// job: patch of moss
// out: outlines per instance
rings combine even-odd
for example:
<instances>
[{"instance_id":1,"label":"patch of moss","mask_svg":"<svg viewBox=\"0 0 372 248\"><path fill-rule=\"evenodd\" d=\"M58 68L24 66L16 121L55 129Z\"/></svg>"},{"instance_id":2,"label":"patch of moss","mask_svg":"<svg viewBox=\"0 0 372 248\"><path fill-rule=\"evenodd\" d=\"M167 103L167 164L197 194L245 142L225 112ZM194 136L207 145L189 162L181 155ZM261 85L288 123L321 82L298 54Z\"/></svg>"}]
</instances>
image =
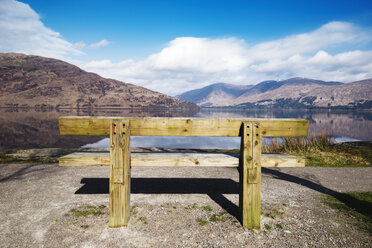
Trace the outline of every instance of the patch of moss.
<instances>
[{"instance_id":1,"label":"patch of moss","mask_svg":"<svg viewBox=\"0 0 372 248\"><path fill-rule=\"evenodd\" d=\"M147 219L146 217L139 217L138 220L140 221L144 224L148 224Z\"/></svg>"},{"instance_id":2,"label":"patch of moss","mask_svg":"<svg viewBox=\"0 0 372 248\"><path fill-rule=\"evenodd\" d=\"M134 215L138 213L137 208L139 206L135 205L131 207L130 212L131 215Z\"/></svg>"},{"instance_id":3,"label":"patch of moss","mask_svg":"<svg viewBox=\"0 0 372 248\"><path fill-rule=\"evenodd\" d=\"M198 208L198 207L197 203L193 203L195 204L189 205L186 207L184 208L187 210L194 210Z\"/></svg>"},{"instance_id":4,"label":"patch of moss","mask_svg":"<svg viewBox=\"0 0 372 248\"><path fill-rule=\"evenodd\" d=\"M212 222L226 221L226 217L223 216L228 212L225 211L223 211L216 214L212 214L214 215L210 216L209 221Z\"/></svg>"},{"instance_id":5,"label":"patch of moss","mask_svg":"<svg viewBox=\"0 0 372 248\"><path fill-rule=\"evenodd\" d=\"M83 210L79 210L73 209L69 211L74 214L77 217L85 217L89 215L93 215L95 216L102 215L103 213L100 209L93 206L87 206L88 210L84 209Z\"/></svg>"},{"instance_id":6,"label":"patch of moss","mask_svg":"<svg viewBox=\"0 0 372 248\"><path fill-rule=\"evenodd\" d=\"M269 210L269 212L264 213L265 216L270 218L275 219L279 216L281 216L285 213L282 210L274 208L273 208Z\"/></svg>"},{"instance_id":7,"label":"patch of moss","mask_svg":"<svg viewBox=\"0 0 372 248\"><path fill-rule=\"evenodd\" d=\"M209 212L213 211L212 207L211 207L208 205L204 206L202 206L202 209L208 212Z\"/></svg>"},{"instance_id":8,"label":"patch of moss","mask_svg":"<svg viewBox=\"0 0 372 248\"><path fill-rule=\"evenodd\" d=\"M219 215L218 217L216 214L212 214L214 215L210 216L209 221L213 222L217 222L220 221Z\"/></svg>"},{"instance_id":9,"label":"patch of moss","mask_svg":"<svg viewBox=\"0 0 372 248\"><path fill-rule=\"evenodd\" d=\"M196 221L200 224L198 225L203 226L209 223L207 222L209 221L200 218L197 218Z\"/></svg>"},{"instance_id":10,"label":"patch of moss","mask_svg":"<svg viewBox=\"0 0 372 248\"><path fill-rule=\"evenodd\" d=\"M227 214L227 211L224 210L218 213L219 216L223 216L223 215Z\"/></svg>"},{"instance_id":11,"label":"patch of moss","mask_svg":"<svg viewBox=\"0 0 372 248\"><path fill-rule=\"evenodd\" d=\"M264 228L267 230L271 230L272 228L270 225L266 224L264 224Z\"/></svg>"}]
</instances>

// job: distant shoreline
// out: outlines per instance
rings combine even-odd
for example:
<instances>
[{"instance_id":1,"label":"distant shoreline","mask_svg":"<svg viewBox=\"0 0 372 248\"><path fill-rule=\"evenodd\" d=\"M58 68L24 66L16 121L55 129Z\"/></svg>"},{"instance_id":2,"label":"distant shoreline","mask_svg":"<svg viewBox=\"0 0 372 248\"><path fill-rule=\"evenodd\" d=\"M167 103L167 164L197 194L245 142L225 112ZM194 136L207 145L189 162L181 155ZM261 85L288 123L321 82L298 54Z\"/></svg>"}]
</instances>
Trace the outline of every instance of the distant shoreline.
<instances>
[{"instance_id":1,"label":"distant shoreline","mask_svg":"<svg viewBox=\"0 0 372 248\"><path fill-rule=\"evenodd\" d=\"M260 110L281 109L302 110L313 110L311 109L318 110L363 110L372 111L372 107L363 107L351 106L353 107L347 106L341 106L321 107L317 106L297 107L293 107L281 106L283 107L275 106L256 106L252 107L238 106L216 106L210 107L204 106L200 106L201 109L220 110L225 110L223 109L230 110Z\"/></svg>"},{"instance_id":2,"label":"distant shoreline","mask_svg":"<svg viewBox=\"0 0 372 248\"><path fill-rule=\"evenodd\" d=\"M336 110L355 111L365 111L369 112L372 111L372 108L362 107L339 106L323 107L312 106L304 107L293 107L286 106L282 107L276 106L254 106L250 107L242 106L215 106L211 107L203 106L199 106L199 108L179 107L160 107L156 106L136 107L57 107L50 105L42 105L38 106L0 106L0 109L11 111L28 111L33 110L38 112L53 111L62 112L81 111L85 112L96 111L141 111L139 110L148 111L171 111L180 112L187 111L198 112L202 110L213 110L217 111L224 110L235 111L258 110L325 110L332 111Z\"/></svg>"},{"instance_id":3,"label":"distant shoreline","mask_svg":"<svg viewBox=\"0 0 372 248\"><path fill-rule=\"evenodd\" d=\"M169 110L175 111L192 110L197 110L201 108L178 107L169 107L149 106L127 107L84 107L58 107L51 105L28 106L18 106L14 105L12 106L0 106L0 109L6 109L13 110L11 109L30 110L35 110L58 111L79 110L83 111L96 110L143 110L160 111Z\"/></svg>"}]
</instances>

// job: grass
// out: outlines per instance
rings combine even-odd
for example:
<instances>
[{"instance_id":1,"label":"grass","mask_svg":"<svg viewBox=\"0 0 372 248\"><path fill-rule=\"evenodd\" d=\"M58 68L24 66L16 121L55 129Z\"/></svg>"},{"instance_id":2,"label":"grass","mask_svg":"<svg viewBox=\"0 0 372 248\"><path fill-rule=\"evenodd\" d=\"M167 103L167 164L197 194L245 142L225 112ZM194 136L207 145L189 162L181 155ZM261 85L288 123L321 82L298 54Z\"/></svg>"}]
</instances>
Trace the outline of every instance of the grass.
<instances>
[{"instance_id":1,"label":"grass","mask_svg":"<svg viewBox=\"0 0 372 248\"><path fill-rule=\"evenodd\" d=\"M206 218L208 219L206 220L205 220L201 218L197 218L196 221L200 224L198 225L203 226L209 223L223 222L227 220L226 216L224 216L228 213L225 211L220 211L222 212L215 213ZM208 212L209 212L213 210L209 205L202 207L202 209Z\"/></svg>"},{"instance_id":2,"label":"grass","mask_svg":"<svg viewBox=\"0 0 372 248\"><path fill-rule=\"evenodd\" d=\"M372 234L372 191L364 191L362 192L354 192L342 193L335 195L331 196L329 195L325 195L322 200L324 204L325 204L336 210L340 213L347 216L351 217L356 220L359 228L363 229L368 231L371 236Z\"/></svg>"},{"instance_id":3,"label":"grass","mask_svg":"<svg viewBox=\"0 0 372 248\"><path fill-rule=\"evenodd\" d=\"M194 210L198 208L198 207L197 203L193 203L195 204L189 205L186 207L184 208L187 210Z\"/></svg>"},{"instance_id":4,"label":"grass","mask_svg":"<svg viewBox=\"0 0 372 248\"><path fill-rule=\"evenodd\" d=\"M146 217L139 217L138 220L140 221L144 224L148 224L147 219Z\"/></svg>"},{"instance_id":5,"label":"grass","mask_svg":"<svg viewBox=\"0 0 372 248\"><path fill-rule=\"evenodd\" d=\"M96 216L105 214L101 211L104 207L104 206L97 207L91 206L90 206L86 206L87 209L79 210L74 209L70 210L76 217L85 217L89 215L93 215Z\"/></svg>"},{"instance_id":6,"label":"grass","mask_svg":"<svg viewBox=\"0 0 372 248\"><path fill-rule=\"evenodd\" d=\"M221 211L223 212L220 212L216 214L211 215L209 219L210 222L213 222L226 221L226 217L224 216L227 212L225 211Z\"/></svg>"},{"instance_id":7,"label":"grass","mask_svg":"<svg viewBox=\"0 0 372 248\"><path fill-rule=\"evenodd\" d=\"M209 221L200 218L197 218L196 221L200 224L198 225L203 226L209 223L207 222Z\"/></svg>"},{"instance_id":8,"label":"grass","mask_svg":"<svg viewBox=\"0 0 372 248\"><path fill-rule=\"evenodd\" d=\"M295 137L277 138L271 139L271 143L263 141L263 153L284 153L297 156L306 157L306 166L327 167L372 167L372 143L368 142L359 142L335 144L325 131L321 133L307 137Z\"/></svg>"},{"instance_id":9,"label":"grass","mask_svg":"<svg viewBox=\"0 0 372 248\"><path fill-rule=\"evenodd\" d=\"M219 215L218 217L217 214L212 214L214 215L210 216L209 221L212 222L216 222L220 221Z\"/></svg>"},{"instance_id":10,"label":"grass","mask_svg":"<svg viewBox=\"0 0 372 248\"><path fill-rule=\"evenodd\" d=\"M204 206L201 208L205 211L209 212L213 211L212 207L208 205Z\"/></svg>"},{"instance_id":11,"label":"grass","mask_svg":"<svg viewBox=\"0 0 372 248\"><path fill-rule=\"evenodd\" d=\"M272 228L270 225L266 224L264 224L264 228L267 230L271 230Z\"/></svg>"},{"instance_id":12,"label":"grass","mask_svg":"<svg viewBox=\"0 0 372 248\"><path fill-rule=\"evenodd\" d=\"M282 229L283 229L283 225L279 223L277 223L276 226L277 228Z\"/></svg>"},{"instance_id":13,"label":"grass","mask_svg":"<svg viewBox=\"0 0 372 248\"><path fill-rule=\"evenodd\" d=\"M284 213L284 211L283 210L279 208L280 209L276 208L269 208L269 209L265 211L266 212L261 211L261 215L262 213L263 215L272 219L276 219L278 217L282 217Z\"/></svg>"},{"instance_id":14,"label":"grass","mask_svg":"<svg viewBox=\"0 0 372 248\"><path fill-rule=\"evenodd\" d=\"M136 215L138 212L137 208L139 207L137 205L133 205L130 210L130 215Z\"/></svg>"}]
</instances>

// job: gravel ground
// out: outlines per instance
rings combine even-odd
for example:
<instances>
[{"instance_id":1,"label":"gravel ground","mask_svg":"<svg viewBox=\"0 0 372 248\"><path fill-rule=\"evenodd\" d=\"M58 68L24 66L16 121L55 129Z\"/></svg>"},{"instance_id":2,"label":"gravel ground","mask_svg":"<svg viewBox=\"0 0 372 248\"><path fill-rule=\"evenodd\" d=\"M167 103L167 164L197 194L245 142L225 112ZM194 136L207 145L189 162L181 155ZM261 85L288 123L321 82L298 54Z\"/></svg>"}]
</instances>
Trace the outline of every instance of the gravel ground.
<instances>
[{"instance_id":1,"label":"gravel ground","mask_svg":"<svg viewBox=\"0 0 372 248\"><path fill-rule=\"evenodd\" d=\"M238 173L236 168L196 168L136 167L132 169L131 219L128 228L108 228L108 181L109 169L105 167L60 167L56 164L2 164L0 170L0 247L372 247L372 237L365 231L358 229L353 218L344 216L321 203L321 195L351 191L372 190L372 168L290 168L262 169L262 213L261 230L249 230L243 229L237 219L238 206ZM76 216L80 211L90 211L88 216Z\"/></svg>"}]
</instances>

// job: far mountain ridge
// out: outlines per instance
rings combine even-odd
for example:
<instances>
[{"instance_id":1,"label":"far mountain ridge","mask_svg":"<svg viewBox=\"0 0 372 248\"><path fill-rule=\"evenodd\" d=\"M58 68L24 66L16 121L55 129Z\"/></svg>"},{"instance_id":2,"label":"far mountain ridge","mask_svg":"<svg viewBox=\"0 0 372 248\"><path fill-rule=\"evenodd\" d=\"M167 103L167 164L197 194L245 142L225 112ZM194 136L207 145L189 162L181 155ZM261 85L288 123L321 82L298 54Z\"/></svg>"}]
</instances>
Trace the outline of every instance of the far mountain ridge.
<instances>
[{"instance_id":1,"label":"far mountain ridge","mask_svg":"<svg viewBox=\"0 0 372 248\"><path fill-rule=\"evenodd\" d=\"M245 89L234 93L234 95L229 92L222 89L214 90L213 84L204 88L186 92L178 96L181 99L191 101L201 106L208 107L221 107L225 106L246 107L339 107L367 107L372 104L372 79L349 83L344 83L332 81L326 81L298 77L280 81L271 80L264 81L256 85L248 85L244 87L243 85L232 85L237 89L241 88ZM189 97L190 95L199 101L192 101ZM202 94L205 92L209 94Z\"/></svg>"},{"instance_id":2,"label":"far mountain ridge","mask_svg":"<svg viewBox=\"0 0 372 248\"><path fill-rule=\"evenodd\" d=\"M189 91L175 97L182 99L189 99L185 101L187 101L199 104L203 103L203 102L216 97L224 97L226 100L231 98L232 99L238 97L255 85L237 85L222 83L217 83L198 89Z\"/></svg>"}]
</instances>

